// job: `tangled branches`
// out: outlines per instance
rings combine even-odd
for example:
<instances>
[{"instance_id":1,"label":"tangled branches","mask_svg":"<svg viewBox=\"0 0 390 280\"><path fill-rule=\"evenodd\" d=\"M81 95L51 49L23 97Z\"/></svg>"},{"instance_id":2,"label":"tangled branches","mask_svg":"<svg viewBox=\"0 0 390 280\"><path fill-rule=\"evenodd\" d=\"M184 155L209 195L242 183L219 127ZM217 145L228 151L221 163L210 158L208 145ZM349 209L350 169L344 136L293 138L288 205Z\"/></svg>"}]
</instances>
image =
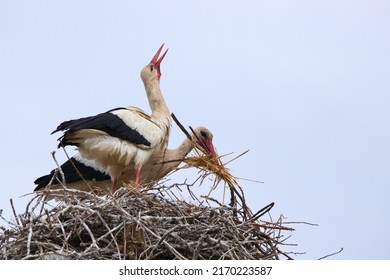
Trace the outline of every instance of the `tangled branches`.
<instances>
[{"instance_id":1,"label":"tangled branches","mask_svg":"<svg viewBox=\"0 0 390 280\"><path fill-rule=\"evenodd\" d=\"M260 220L273 206L268 205L249 218L246 214L238 215L242 210L223 205L212 207L207 202L190 203L176 197L171 187L156 185L153 188L141 191L133 188L122 188L113 195L99 196L88 192L72 191L60 192L65 202L53 207L40 196L35 196L27 206L24 213L17 216L15 222L9 223L10 228L0 230L0 259L7 259L163 259L196 259L200 260L217 259L276 259L290 257L279 249L283 236L283 232L294 230L283 225L281 220L275 223Z\"/></svg>"}]
</instances>

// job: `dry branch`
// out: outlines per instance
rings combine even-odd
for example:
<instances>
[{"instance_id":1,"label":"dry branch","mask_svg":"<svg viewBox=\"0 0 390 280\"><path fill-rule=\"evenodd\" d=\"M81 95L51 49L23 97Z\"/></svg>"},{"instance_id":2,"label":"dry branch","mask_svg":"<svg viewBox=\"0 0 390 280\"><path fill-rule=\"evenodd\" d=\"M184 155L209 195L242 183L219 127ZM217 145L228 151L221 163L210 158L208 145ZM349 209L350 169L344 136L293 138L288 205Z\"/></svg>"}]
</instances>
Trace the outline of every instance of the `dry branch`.
<instances>
[{"instance_id":1,"label":"dry branch","mask_svg":"<svg viewBox=\"0 0 390 280\"><path fill-rule=\"evenodd\" d=\"M67 199L54 207L37 195L33 197L25 212L17 216L21 223L12 223L9 228L0 230L0 259L151 259L273 259L286 258L279 248L281 232L294 230L279 223L272 228L271 223L250 219L244 219L234 214L238 209L223 205L216 207L206 206L201 203L196 204L180 200L172 200L171 187L155 186L153 189L141 190L123 187L112 196L99 196L89 193L84 193L84 200L73 192L63 192Z\"/></svg>"}]
</instances>

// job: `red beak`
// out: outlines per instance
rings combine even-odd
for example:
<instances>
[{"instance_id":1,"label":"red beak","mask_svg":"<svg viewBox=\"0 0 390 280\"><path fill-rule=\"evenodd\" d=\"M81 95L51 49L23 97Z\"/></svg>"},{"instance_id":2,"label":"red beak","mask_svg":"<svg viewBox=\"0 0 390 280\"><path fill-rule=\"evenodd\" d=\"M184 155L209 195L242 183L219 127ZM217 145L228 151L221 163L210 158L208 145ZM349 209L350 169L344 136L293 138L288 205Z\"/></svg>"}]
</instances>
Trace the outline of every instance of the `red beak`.
<instances>
[{"instance_id":1,"label":"red beak","mask_svg":"<svg viewBox=\"0 0 390 280\"><path fill-rule=\"evenodd\" d=\"M168 50L168 49L164 52L162 56L159 59L159 56L163 48L164 44L163 43L156 53L150 62L150 64L157 68L158 77L160 77L161 76L160 65L166 54Z\"/></svg>"},{"instance_id":2,"label":"red beak","mask_svg":"<svg viewBox=\"0 0 390 280\"><path fill-rule=\"evenodd\" d=\"M204 140L202 141L204 146L205 147L207 152L214 157L217 157L217 155L215 151L215 149L211 141L209 140Z\"/></svg>"},{"instance_id":3,"label":"red beak","mask_svg":"<svg viewBox=\"0 0 390 280\"><path fill-rule=\"evenodd\" d=\"M203 140L202 143L206 150L213 158L219 167L220 164L219 159L219 158L218 154L216 152L213 144L212 141L208 140Z\"/></svg>"}]
</instances>

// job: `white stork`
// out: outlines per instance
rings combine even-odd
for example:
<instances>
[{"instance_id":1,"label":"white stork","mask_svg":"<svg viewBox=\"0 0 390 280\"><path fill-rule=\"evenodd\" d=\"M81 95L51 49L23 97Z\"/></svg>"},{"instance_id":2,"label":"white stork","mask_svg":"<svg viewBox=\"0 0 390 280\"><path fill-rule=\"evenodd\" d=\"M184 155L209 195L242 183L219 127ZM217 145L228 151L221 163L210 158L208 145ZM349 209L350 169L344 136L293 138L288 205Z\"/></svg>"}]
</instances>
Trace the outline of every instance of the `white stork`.
<instances>
[{"instance_id":1,"label":"white stork","mask_svg":"<svg viewBox=\"0 0 390 280\"><path fill-rule=\"evenodd\" d=\"M91 189L106 190L108 185L110 178L104 170L96 166L94 160L86 160L78 154L68 160L60 167L63 173L65 185L60 174L56 169L52 170L50 174L42 176L33 182L37 185L34 191L39 191L47 188L56 189L61 189L64 184L67 188L85 191L90 191ZM167 149L163 151L156 152L143 166L140 178L140 182L147 183L158 181L172 171L181 163L184 158L193 148L195 144L207 154L217 159L218 157L213 144L213 135L206 127L199 127L194 130L194 135L191 135L192 141L187 138L175 149ZM124 172L118 181L125 183L134 180L134 174L128 172Z\"/></svg>"},{"instance_id":2,"label":"white stork","mask_svg":"<svg viewBox=\"0 0 390 280\"><path fill-rule=\"evenodd\" d=\"M111 179L112 183L112 192L116 191L118 179L126 167L130 166L134 166L133 173L135 170L135 187L139 185L142 166L147 162L154 152L166 149L168 142L171 124L171 118L169 110L165 102L161 91L159 82L161 74L160 65L167 51L159 58L164 43L159 49L149 64L142 69L140 75L144 84L152 114L150 115L135 107L117 108L98 115L62 122L53 133L61 131L64 131L63 136L59 138L59 147L63 147L69 145L73 145L77 146L81 157L87 160L93 160L98 168L107 172Z\"/></svg>"}]
</instances>

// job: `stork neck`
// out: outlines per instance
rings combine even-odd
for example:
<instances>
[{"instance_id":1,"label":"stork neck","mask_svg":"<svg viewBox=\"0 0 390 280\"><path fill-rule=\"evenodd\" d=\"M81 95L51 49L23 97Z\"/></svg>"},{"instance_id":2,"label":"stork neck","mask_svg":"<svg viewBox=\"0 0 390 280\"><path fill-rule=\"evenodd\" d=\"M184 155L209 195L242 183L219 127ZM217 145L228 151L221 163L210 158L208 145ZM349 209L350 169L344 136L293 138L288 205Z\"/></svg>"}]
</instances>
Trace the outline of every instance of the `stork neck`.
<instances>
[{"instance_id":1,"label":"stork neck","mask_svg":"<svg viewBox=\"0 0 390 280\"><path fill-rule=\"evenodd\" d=\"M179 152L177 152L179 156L180 157L184 157L189 153L192 151L193 147L193 143L187 138L185 138L185 139L176 150Z\"/></svg>"},{"instance_id":2,"label":"stork neck","mask_svg":"<svg viewBox=\"0 0 390 280\"><path fill-rule=\"evenodd\" d=\"M170 113L168 108L163 97L159 83L156 79L151 83L146 83L145 85L145 89L147 94L150 107L152 111L152 116L157 114L160 115L169 115Z\"/></svg>"},{"instance_id":3,"label":"stork neck","mask_svg":"<svg viewBox=\"0 0 390 280\"><path fill-rule=\"evenodd\" d=\"M177 160L183 159L193 148L193 145L191 141L187 138L176 148L174 149L167 149L162 153L160 153L157 162L160 162L169 161L163 165L166 172L166 173L163 174L166 174L172 170L182 162Z\"/></svg>"}]
</instances>

